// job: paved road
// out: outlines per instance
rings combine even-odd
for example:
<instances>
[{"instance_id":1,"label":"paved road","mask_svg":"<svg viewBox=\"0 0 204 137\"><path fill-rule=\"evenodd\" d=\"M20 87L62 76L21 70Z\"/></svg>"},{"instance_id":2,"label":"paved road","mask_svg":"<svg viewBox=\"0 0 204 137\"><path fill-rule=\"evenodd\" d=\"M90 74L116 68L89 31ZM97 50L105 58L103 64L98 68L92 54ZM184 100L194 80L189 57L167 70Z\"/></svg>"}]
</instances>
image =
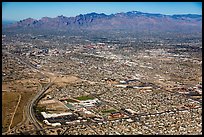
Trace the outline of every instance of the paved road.
<instances>
[{"instance_id":1,"label":"paved road","mask_svg":"<svg viewBox=\"0 0 204 137\"><path fill-rule=\"evenodd\" d=\"M28 105L28 111L27 109L28 118L31 122L32 123L35 125L36 129L43 129L39 123L35 116L34 109L33 110L34 105L38 104L37 103L41 98L47 89L49 89L49 88L53 83L53 81L51 82L44 88L39 92L36 94L36 95ZM46 133L44 131L39 133L42 134L42 135Z\"/></svg>"},{"instance_id":2,"label":"paved road","mask_svg":"<svg viewBox=\"0 0 204 137\"><path fill-rule=\"evenodd\" d=\"M35 116L34 109L33 110L34 105L38 102L45 92L45 90L46 92L48 88L49 90L49 88L53 83L53 82L56 78L52 81L49 82L51 83L48 83L46 87L44 87L41 91L36 94L36 95L27 106L26 113L29 120L33 125L34 123L35 128L40 131L39 133L43 135L44 133L45 135L45 132L41 130L43 129L39 123ZM26 62L22 59L18 57L17 56L10 53L6 51L3 51L3 53L5 53L9 55L14 57L15 58L20 62L33 70L34 70L42 74L43 75L45 74L39 70L33 65L30 63Z\"/></svg>"}]
</instances>

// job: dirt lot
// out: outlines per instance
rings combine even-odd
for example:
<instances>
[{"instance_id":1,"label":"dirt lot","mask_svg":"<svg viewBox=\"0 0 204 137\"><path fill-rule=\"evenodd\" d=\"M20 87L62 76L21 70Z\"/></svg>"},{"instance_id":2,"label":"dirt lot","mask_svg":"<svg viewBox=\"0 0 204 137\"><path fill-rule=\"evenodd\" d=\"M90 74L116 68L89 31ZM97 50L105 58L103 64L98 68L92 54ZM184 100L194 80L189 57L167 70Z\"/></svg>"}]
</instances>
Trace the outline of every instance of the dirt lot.
<instances>
[{"instance_id":1,"label":"dirt lot","mask_svg":"<svg viewBox=\"0 0 204 137\"><path fill-rule=\"evenodd\" d=\"M17 105L19 95L17 94L19 93L13 92L4 92L3 90L2 95L2 132L3 132L7 131L10 124L10 123L12 116L13 113L16 105Z\"/></svg>"},{"instance_id":2,"label":"dirt lot","mask_svg":"<svg viewBox=\"0 0 204 137\"><path fill-rule=\"evenodd\" d=\"M2 132L4 132L8 130L8 126L10 125L11 119L16 106L19 98L19 95L21 95L21 99L15 114L10 128L12 129L14 127L23 120L23 111L25 106L28 102L28 101L39 89L39 85L33 81L29 79L29 80L18 81L14 81L7 83L2 83L2 90L3 88L2 95L2 111L3 109L2 116Z\"/></svg>"},{"instance_id":3,"label":"dirt lot","mask_svg":"<svg viewBox=\"0 0 204 137\"><path fill-rule=\"evenodd\" d=\"M25 106L25 104L27 104L29 99L34 95L35 95L35 92L29 93L31 92L26 91L28 92L20 92L21 96L21 100L17 110L12 124L11 127L12 129L14 127L23 120L23 110Z\"/></svg>"},{"instance_id":4,"label":"dirt lot","mask_svg":"<svg viewBox=\"0 0 204 137\"><path fill-rule=\"evenodd\" d=\"M53 111L54 113L67 112L68 110L68 108L61 102L57 100L53 99L54 100L42 100L38 103L38 107L42 107L45 106L47 111L52 113Z\"/></svg>"},{"instance_id":5,"label":"dirt lot","mask_svg":"<svg viewBox=\"0 0 204 137\"><path fill-rule=\"evenodd\" d=\"M64 86L68 84L69 83L79 82L82 80L74 76L66 75L68 76L64 75L66 76L61 76L57 77L55 81L53 82L57 85L60 86Z\"/></svg>"}]
</instances>

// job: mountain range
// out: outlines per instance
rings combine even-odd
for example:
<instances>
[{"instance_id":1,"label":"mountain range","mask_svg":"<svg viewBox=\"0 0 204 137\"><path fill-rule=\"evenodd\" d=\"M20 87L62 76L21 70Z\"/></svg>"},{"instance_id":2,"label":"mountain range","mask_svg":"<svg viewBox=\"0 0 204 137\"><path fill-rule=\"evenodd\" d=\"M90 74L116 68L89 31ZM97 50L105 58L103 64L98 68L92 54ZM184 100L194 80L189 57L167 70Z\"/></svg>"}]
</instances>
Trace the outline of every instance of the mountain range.
<instances>
[{"instance_id":1,"label":"mountain range","mask_svg":"<svg viewBox=\"0 0 204 137\"><path fill-rule=\"evenodd\" d=\"M149 13L145 13L137 11L133 11L124 13L124 12L108 15L101 13L99 14L94 12L86 14L81 14L75 17L67 17L62 15L54 18L44 17L38 20L31 18L24 19L12 24L4 26L9 29L34 29L38 30L42 29L55 30L65 30L63 31L72 30L82 30L80 29L87 30L123 30L146 31L160 31L160 32L164 31L193 32L202 31L202 15L193 14L171 15L157 14Z\"/></svg>"}]
</instances>

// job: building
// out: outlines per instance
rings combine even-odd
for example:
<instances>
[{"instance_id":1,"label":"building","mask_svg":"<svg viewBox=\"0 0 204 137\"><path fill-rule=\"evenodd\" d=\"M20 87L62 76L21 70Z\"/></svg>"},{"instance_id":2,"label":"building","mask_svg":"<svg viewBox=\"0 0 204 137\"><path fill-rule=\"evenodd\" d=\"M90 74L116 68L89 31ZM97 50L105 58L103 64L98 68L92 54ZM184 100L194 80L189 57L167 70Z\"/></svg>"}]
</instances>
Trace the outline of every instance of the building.
<instances>
[{"instance_id":1,"label":"building","mask_svg":"<svg viewBox=\"0 0 204 137\"><path fill-rule=\"evenodd\" d=\"M124 109L124 112L128 113L126 114L134 115L137 113L131 109Z\"/></svg>"},{"instance_id":2,"label":"building","mask_svg":"<svg viewBox=\"0 0 204 137\"><path fill-rule=\"evenodd\" d=\"M69 112L61 113L57 114L59 113L48 114L45 112L41 112L42 116L46 119L48 118L57 117L69 115L73 115L73 113Z\"/></svg>"},{"instance_id":3,"label":"building","mask_svg":"<svg viewBox=\"0 0 204 137\"><path fill-rule=\"evenodd\" d=\"M124 116L125 115L119 112L112 112L108 117L108 119L112 119L123 118Z\"/></svg>"},{"instance_id":4,"label":"building","mask_svg":"<svg viewBox=\"0 0 204 137\"><path fill-rule=\"evenodd\" d=\"M115 85L115 87L124 88L128 87L126 86L128 85Z\"/></svg>"}]
</instances>

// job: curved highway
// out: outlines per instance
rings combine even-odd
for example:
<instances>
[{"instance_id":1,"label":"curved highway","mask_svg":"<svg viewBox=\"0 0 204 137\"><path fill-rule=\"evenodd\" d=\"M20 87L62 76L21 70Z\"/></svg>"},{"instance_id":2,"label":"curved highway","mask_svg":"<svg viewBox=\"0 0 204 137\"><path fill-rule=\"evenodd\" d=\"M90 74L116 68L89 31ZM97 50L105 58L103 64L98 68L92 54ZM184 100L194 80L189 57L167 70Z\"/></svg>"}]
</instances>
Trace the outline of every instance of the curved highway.
<instances>
[{"instance_id":1,"label":"curved highway","mask_svg":"<svg viewBox=\"0 0 204 137\"><path fill-rule=\"evenodd\" d=\"M54 83L52 82L51 82L39 92L36 94L36 95L28 105L27 111L28 117L28 118L31 122L31 123L35 125L36 129L41 130L43 129L39 123L35 116L34 109L33 110L34 105L38 104L37 103L41 98L47 89L49 89L49 87ZM42 134L42 135L46 133L41 131L40 130L40 134Z\"/></svg>"},{"instance_id":2,"label":"curved highway","mask_svg":"<svg viewBox=\"0 0 204 137\"><path fill-rule=\"evenodd\" d=\"M52 85L56 78L54 80L49 82L45 87L41 89L41 91L36 94L36 95L30 102L27 106L26 109L26 113L29 121L33 124L34 124L35 128L41 132L38 133L44 135L45 133L38 120L36 119L33 107L34 107L41 98L43 95L47 90ZM36 68L33 64L26 62L20 58L15 55L12 54L7 51L3 50L2 52L3 52L9 55L14 57L15 58L20 62L24 64L28 67L42 74L42 75L46 75L45 74Z\"/></svg>"}]
</instances>

